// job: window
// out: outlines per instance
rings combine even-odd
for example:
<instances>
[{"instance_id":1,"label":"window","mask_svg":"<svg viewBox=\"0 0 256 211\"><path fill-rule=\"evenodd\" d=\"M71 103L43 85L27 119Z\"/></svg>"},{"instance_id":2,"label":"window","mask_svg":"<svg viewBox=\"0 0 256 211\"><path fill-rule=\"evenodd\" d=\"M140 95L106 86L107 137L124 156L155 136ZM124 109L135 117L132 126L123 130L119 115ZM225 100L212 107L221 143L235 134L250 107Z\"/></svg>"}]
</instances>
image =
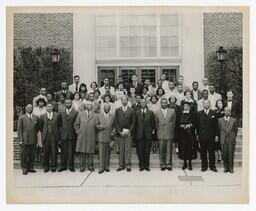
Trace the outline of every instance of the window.
<instances>
[{"instance_id":1,"label":"window","mask_svg":"<svg viewBox=\"0 0 256 211\"><path fill-rule=\"evenodd\" d=\"M96 17L96 23L97 45L97 55L100 57L115 57L116 55L116 40L117 36L116 31L116 15L100 15Z\"/></svg>"},{"instance_id":2,"label":"window","mask_svg":"<svg viewBox=\"0 0 256 211\"><path fill-rule=\"evenodd\" d=\"M178 15L174 15L160 15L160 53L162 57L175 57L179 56L179 35L178 28L179 30L178 23Z\"/></svg>"},{"instance_id":3,"label":"window","mask_svg":"<svg viewBox=\"0 0 256 211\"><path fill-rule=\"evenodd\" d=\"M98 70L98 83L100 88L103 84L104 79L107 78L109 79L109 82L111 86L115 86L116 78L116 74L117 68L115 67L99 67Z\"/></svg>"},{"instance_id":4,"label":"window","mask_svg":"<svg viewBox=\"0 0 256 211\"><path fill-rule=\"evenodd\" d=\"M156 67L142 67L140 70L140 74L141 82L144 83L144 81L146 78L150 79L150 80L153 86L154 85L155 87L156 79Z\"/></svg>"},{"instance_id":5,"label":"window","mask_svg":"<svg viewBox=\"0 0 256 211\"><path fill-rule=\"evenodd\" d=\"M122 68L121 69L120 74L123 78L125 86L128 87L129 87L129 86L132 81L131 78L132 80L132 75L136 74L136 68L130 67L124 67Z\"/></svg>"},{"instance_id":6,"label":"window","mask_svg":"<svg viewBox=\"0 0 256 211\"><path fill-rule=\"evenodd\" d=\"M161 73L167 74L166 75L167 80L172 81L174 81L176 84L177 77L179 73L179 68L178 66L175 66L171 67L161 67Z\"/></svg>"}]
</instances>

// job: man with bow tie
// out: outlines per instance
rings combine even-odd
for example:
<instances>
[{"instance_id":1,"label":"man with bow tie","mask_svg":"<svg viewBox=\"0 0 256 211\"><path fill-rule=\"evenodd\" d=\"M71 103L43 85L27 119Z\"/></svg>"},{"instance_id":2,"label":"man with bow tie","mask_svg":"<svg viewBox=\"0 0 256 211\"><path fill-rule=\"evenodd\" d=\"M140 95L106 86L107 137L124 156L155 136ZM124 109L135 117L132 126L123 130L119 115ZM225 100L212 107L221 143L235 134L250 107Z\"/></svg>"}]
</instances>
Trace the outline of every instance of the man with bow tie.
<instances>
[{"instance_id":1,"label":"man with bow tie","mask_svg":"<svg viewBox=\"0 0 256 211\"><path fill-rule=\"evenodd\" d=\"M126 168L127 172L131 172L131 160L132 142L132 138L135 122L134 110L128 106L127 105L128 101L128 97L124 95L124 96L121 97L121 100L122 106L115 111L115 118L114 122L116 133L118 138L119 150L119 168L116 170L119 171L123 170Z\"/></svg>"},{"instance_id":2,"label":"man with bow tie","mask_svg":"<svg viewBox=\"0 0 256 211\"><path fill-rule=\"evenodd\" d=\"M57 164L57 149L59 138L59 133L58 126L59 128L58 121L58 114L54 112L53 111L53 103L49 102L48 101L46 108L47 112L40 117L40 128L42 137L43 151L44 156L43 161L44 172L47 173L51 168L51 172L56 172Z\"/></svg>"},{"instance_id":3,"label":"man with bow tie","mask_svg":"<svg viewBox=\"0 0 256 211\"><path fill-rule=\"evenodd\" d=\"M111 105L109 104L104 104L103 110L105 111L102 113L98 114L98 123L96 126L96 127L99 131L98 132L99 152L99 172L97 173L101 174L105 171L107 172L111 171L109 169L110 153L110 149L109 145L111 140L111 135L113 131L113 122L114 118L113 114L110 113Z\"/></svg>"},{"instance_id":4,"label":"man with bow tie","mask_svg":"<svg viewBox=\"0 0 256 211\"><path fill-rule=\"evenodd\" d=\"M77 138L76 148L76 152L80 153L80 172L84 172L86 167L86 161L87 159L87 164L88 170L93 171L94 171L93 160L93 154L95 153L96 137L96 126L98 123L98 119L96 115L92 110L92 104L90 101L86 101L85 104L85 110L79 113L78 114L74 123L74 128L78 137Z\"/></svg>"},{"instance_id":5,"label":"man with bow tie","mask_svg":"<svg viewBox=\"0 0 256 211\"><path fill-rule=\"evenodd\" d=\"M33 114L32 115L33 107L30 103L26 107L26 114L20 116L18 120L18 124L17 128L18 132L18 138L20 143L21 149L21 159L20 157L22 172L23 170L23 175L27 175L28 172L34 173L36 172L33 167L34 163L35 155L35 149L37 142L37 134L39 130L39 117Z\"/></svg>"},{"instance_id":6,"label":"man with bow tie","mask_svg":"<svg viewBox=\"0 0 256 211\"><path fill-rule=\"evenodd\" d=\"M209 162L209 166L211 171L217 172L217 170L215 164L214 141L218 141L217 130L217 120L216 113L212 110L210 108L210 101L206 98L203 102L203 110L199 111L196 115L196 129L197 139L199 139L200 147L201 158L202 162L202 166L201 171L203 172L207 170L208 168L208 160Z\"/></svg>"},{"instance_id":7,"label":"man with bow tie","mask_svg":"<svg viewBox=\"0 0 256 211\"><path fill-rule=\"evenodd\" d=\"M161 101L161 109L156 112L155 115L156 119L156 123L157 137L159 141L160 151L159 155L160 159L160 165L161 171L167 170L171 171L172 169L172 144L174 137L175 130L176 114L174 109L172 109L168 108L168 101L166 98L162 98Z\"/></svg>"},{"instance_id":8,"label":"man with bow tie","mask_svg":"<svg viewBox=\"0 0 256 211\"><path fill-rule=\"evenodd\" d=\"M229 107L225 107L224 110L224 117L223 117L218 120L218 127L220 135L220 141L223 155L224 167L224 173L231 172L229 173L234 173L233 167L234 165L234 156L236 140L237 133L238 131L237 122L235 118L231 117L231 111Z\"/></svg>"},{"instance_id":9,"label":"man with bow tie","mask_svg":"<svg viewBox=\"0 0 256 211\"><path fill-rule=\"evenodd\" d=\"M67 166L71 172L75 172L74 165L74 157L76 141L77 136L73 127L76 117L78 113L73 107L72 109L72 103L71 99L65 99L65 111L61 111L59 114L60 139L61 151L60 158L61 156L61 166L58 172L61 172L67 170Z\"/></svg>"},{"instance_id":10,"label":"man with bow tie","mask_svg":"<svg viewBox=\"0 0 256 211\"><path fill-rule=\"evenodd\" d=\"M225 107L229 107L231 114L230 113L231 117L232 117L237 119L239 115L239 106L238 101L234 100L233 94L232 90L228 90L226 95L227 97L227 99L224 104Z\"/></svg>"},{"instance_id":11,"label":"man with bow tie","mask_svg":"<svg viewBox=\"0 0 256 211\"><path fill-rule=\"evenodd\" d=\"M63 95L65 99L66 98L73 99L73 94L72 92L68 90L68 85L66 81L63 81L61 84L61 90L58 91L55 95L55 101L58 102L59 102L60 95Z\"/></svg>"},{"instance_id":12,"label":"man with bow tie","mask_svg":"<svg viewBox=\"0 0 256 211\"><path fill-rule=\"evenodd\" d=\"M154 113L147 108L146 100L142 99L140 103L140 109L136 111L135 116L135 129L136 127L135 136L136 141L139 163L139 171L144 171L142 170L150 171L149 165L150 157L150 153L151 145L153 137L153 133L155 132L155 118Z\"/></svg>"}]
</instances>

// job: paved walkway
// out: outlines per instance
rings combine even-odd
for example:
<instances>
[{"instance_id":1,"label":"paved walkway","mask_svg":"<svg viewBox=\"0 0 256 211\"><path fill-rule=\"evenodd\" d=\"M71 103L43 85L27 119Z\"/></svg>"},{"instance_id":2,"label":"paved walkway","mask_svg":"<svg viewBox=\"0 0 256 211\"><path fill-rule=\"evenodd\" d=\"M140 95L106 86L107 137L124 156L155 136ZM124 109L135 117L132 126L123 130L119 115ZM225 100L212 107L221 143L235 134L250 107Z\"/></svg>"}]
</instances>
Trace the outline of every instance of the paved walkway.
<instances>
[{"instance_id":1,"label":"paved walkway","mask_svg":"<svg viewBox=\"0 0 256 211\"><path fill-rule=\"evenodd\" d=\"M227 173L223 174L223 168L219 168L217 173L211 171L201 172L199 168L196 168L192 171L175 168L170 172L167 171L161 172L159 168L152 168L150 172L144 171L140 173L138 169L134 169L129 173L125 171L120 172L116 172L116 169L112 169L109 173L98 174L97 171L93 172L85 171L84 173L67 171L59 173L44 173L42 169L37 169L37 173L24 176L20 169L14 169L14 177L15 191L12 193L19 194L14 197L17 202L33 202L51 203L55 202L62 203L69 203L73 202L78 203L166 203L186 203L197 202L205 203L209 202L220 203L224 198L226 203L239 203L241 200L241 193L243 189L242 182L242 168L236 168L234 174Z\"/></svg>"}]
</instances>

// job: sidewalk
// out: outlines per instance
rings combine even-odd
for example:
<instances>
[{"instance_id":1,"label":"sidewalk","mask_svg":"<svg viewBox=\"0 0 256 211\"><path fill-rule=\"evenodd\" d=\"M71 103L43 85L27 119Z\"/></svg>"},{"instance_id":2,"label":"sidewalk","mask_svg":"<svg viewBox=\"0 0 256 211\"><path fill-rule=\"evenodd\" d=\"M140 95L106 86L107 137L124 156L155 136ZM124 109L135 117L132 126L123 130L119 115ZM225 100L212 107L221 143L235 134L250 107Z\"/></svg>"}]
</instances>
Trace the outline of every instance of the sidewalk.
<instances>
[{"instance_id":1,"label":"sidewalk","mask_svg":"<svg viewBox=\"0 0 256 211\"><path fill-rule=\"evenodd\" d=\"M72 173L68 171L57 173L44 173L42 169L37 169L37 173L33 174L31 173L26 176L22 175L21 169L14 169L15 189L18 196L15 196L16 201L31 202L54 203L52 202L67 203L135 203L192 203L190 202L206 203L210 201L214 203L220 203L225 199L225 203L237 203L241 201L242 181L242 168L236 168L234 174L227 173L223 174L223 168L218 168L219 172L216 173L211 171L201 172L200 168L196 168L192 171L176 168L171 171L167 171L161 172L159 168L152 168L150 172L140 172L135 168L129 173L125 171L120 172L116 172L116 169L112 169L109 173L98 174L97 171L93 172L86 171L80 174L79 169Z\"/></svg>"}]
</instances>

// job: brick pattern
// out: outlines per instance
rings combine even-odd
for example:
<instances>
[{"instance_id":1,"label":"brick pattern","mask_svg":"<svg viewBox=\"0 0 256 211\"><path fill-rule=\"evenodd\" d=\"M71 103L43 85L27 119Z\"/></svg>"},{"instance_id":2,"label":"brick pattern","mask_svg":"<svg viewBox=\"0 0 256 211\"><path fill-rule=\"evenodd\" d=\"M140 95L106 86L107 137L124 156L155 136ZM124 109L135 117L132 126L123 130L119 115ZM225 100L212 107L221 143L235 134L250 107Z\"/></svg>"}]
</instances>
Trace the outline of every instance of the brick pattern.
<instances>
[{"instance_id":1,"label":"brick pattern","mask_svg":"<svg viewBox=\"0 0 256 211\"><path fill-rule=\"evenodd\" d=\"M13 145L13 160L16 161L20 160L20 147L19 142L17 137L17 133L15 132L14 132Z\"/></svg>"},{"instance_id":2,"label":"brick pattern","mask_svg":"<svg viewBox=\"0 0 256 211\"><path fill-rule=\"evenodd\" d=\"M221 45L225 48L232 47L242 47L242 43L243 39L242 35L243 33L242 29L243 27L243 18L242 13L205 13L203 14L204 22L204 58L205 74L207 75L208 69L207 71L207 67L208 57L209 53L216 52Z\"/></svg>"}]
</instances>

